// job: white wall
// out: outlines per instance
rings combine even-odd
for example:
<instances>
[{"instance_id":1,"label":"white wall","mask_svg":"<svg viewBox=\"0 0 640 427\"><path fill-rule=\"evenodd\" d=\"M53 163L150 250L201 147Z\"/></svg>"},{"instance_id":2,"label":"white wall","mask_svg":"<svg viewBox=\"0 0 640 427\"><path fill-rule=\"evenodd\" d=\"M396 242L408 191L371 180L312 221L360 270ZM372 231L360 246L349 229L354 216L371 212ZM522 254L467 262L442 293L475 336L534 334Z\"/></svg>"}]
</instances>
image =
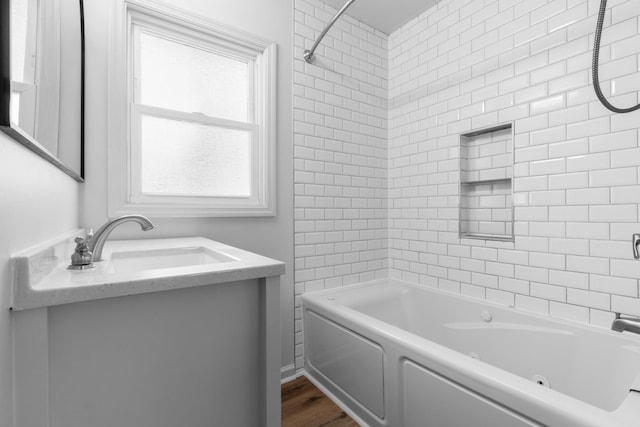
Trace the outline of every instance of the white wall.
<instances>
[{"instance_id":1,"label":"white wall","mask_svg":"<svg viewBox=\"0 0 640 427\"><path fill-rule=\"evenodd\" d=\"M0 427L9 427L13 425L13 372L12 368L13 356L13 346L11 332L11 314L9 310L11 302L12 286L10 267L10 256L14 253L74 229L78 227L78 183L4 134L0 134L0 284L0 415Z\"/></svg>"},{"instance_id":2,"label":"white wall","mask_svg":"<svg viewBox=\"0 0 640 427\"><path fill-rule=\"evenodd\" d=\"M154 219L156 227L152 232L142 233L133 225L116 231L113 237L120 238L192 236L196 235L203 236L283 261L287 264L287 272L281 280L282 367L293 366L293 265L292 146L292 120L291 101L292 95L291 60L293 11L291 0L264 1L256 0L227 1L223 0L174 0L166 2L201 16L254 34L277 43L278 49L277 173L278 191L277 217L272 218ZM96 228L107 219L107 83L110 1L88 0L85 4L87 40L87 110L87 181L85 187L82 225Z\"/></svg>"},{"instance_id":3,"label":"white wall","mask_svg":"<svg viewBox=\"0 0 640 427\"><path fill-rule=\"evenodd\" d=\"M639 288L640 262L633 260L630 236L639 230L640 112L624 115L611 113L599 104L590 83L590 64L598 1L555 0L551 1L444 0L390 36L390 168L391 274L397 277L487 299L528 310L608 327L613 317L612 310L640 316ZM510 121L515 125L514 166L515 244L458 238L458 162L460 133ZM638 102L640 37L637 1L610 1L603 36L600 77L607 95L615 86L614 104L628 106Z\"/></svg>"},{"instance_id":4,"label":"white wall","mask_svg":"<svg viewBox=\"0 0 640 427\"><path fill-rule=\"evenodd\" d=\"M294 99L294 154L295 218L296 366L302 369L302 318L299 296L304 292L345 285L387 276L388 244L387 195L387 57L388 51L386 35L346 15L337 21L317 49L315 64L308 64L301 58L305 49L309 49L335 13L335 9L315 0L295 0Z\"/></svg>"}]
</instances>

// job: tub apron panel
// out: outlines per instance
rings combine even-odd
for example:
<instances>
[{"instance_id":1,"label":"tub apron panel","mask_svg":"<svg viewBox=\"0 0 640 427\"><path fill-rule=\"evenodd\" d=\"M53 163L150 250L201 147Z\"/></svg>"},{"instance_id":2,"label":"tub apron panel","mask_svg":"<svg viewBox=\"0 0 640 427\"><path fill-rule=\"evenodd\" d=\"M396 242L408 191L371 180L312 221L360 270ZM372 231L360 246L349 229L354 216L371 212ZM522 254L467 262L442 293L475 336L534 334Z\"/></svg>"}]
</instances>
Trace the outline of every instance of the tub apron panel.
<instances>
[{"instance_id":1,"label":"tub apron panel","mask_svg":"<svg viewBox=\"0 0 640 427\"><path fill-rule=\"evenodd\" d=\"M307 347L307 362L339 387L365 408L381 419L385 418L384 397L383 352L381 347L375 343L320 316L313 312L308 312L305 318L305 326L308 331L306 343Z\"/></svg>"}]
</instances>

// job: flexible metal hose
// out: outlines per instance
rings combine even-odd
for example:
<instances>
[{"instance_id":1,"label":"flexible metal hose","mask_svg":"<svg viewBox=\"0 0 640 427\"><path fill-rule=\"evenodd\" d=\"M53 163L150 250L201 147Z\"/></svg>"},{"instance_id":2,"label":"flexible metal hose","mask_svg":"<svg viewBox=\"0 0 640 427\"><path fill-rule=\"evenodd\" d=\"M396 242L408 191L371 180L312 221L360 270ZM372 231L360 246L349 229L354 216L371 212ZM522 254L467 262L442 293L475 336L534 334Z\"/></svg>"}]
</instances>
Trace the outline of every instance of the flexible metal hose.
<instances>
[{"instance_id":1,"label":"flexible metal hose","mask_svg":"<svg viewBox=\"0 0 640 427\"><path fill-rule=\"evenodd\" d=\"M599 63L600 39L601 41L602 28L606 10L607 0L601 0L599 12L597 21L593 53L592 68L593 84L597 97L604 106L611 111L617 113L628 113L640 109L640 104L627 108L618 108L610 104L602 92L600 86L598 73Z\"/></svg>"}]
</instances>

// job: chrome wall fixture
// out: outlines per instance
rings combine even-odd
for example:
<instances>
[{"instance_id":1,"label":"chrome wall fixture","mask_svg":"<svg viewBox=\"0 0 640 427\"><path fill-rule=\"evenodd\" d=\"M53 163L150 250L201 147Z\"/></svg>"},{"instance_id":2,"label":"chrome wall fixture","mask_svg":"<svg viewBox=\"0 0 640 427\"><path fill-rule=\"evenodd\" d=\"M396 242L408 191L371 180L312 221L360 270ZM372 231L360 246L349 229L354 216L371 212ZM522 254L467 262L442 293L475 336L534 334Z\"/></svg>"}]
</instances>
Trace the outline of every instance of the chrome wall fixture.
<instances>
[{"instance_id":1,"label":"chrome wall fixture","mask_svg":"<svg viewBox=\"0 0 640 427\"><path fill-rule=\"evenodd\" d=\"M319 44L329 30L340 17L346 10L355 0L348 0L344 5L335 15L327 25L321 33L311 48L312 49L305 50L303 56L305 61L311 65L314 61L315 57L314 53Z\"/></svg>"}]
</instances>

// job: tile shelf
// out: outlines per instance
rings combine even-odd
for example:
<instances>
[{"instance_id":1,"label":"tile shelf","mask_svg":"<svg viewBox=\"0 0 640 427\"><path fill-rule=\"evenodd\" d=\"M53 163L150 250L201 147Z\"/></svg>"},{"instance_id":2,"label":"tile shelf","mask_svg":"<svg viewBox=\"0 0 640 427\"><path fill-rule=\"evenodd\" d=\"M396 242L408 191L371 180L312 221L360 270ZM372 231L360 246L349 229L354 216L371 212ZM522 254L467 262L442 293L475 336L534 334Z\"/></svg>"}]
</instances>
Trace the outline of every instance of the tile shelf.
<instances>
[{"instance_id":1,"label":"tile shelf","mask_svg":"<svg viewBox=\"0 0 640 427\"><path fill-rule=\"evenodd\" d=\"M461 137L473 137L485 134L497 132L503 130L512 129L512 123L505 123L507 124L502 124L490 127L480 129L461 134Z\"/></svg>"},{"instance_id":2,"label":"tile shelf","mask_svg":"<svg viewBox=\"0 0 640 427\"><path fill-rule=\"evenodd\" d=\"M511 122L460 134L460 154L459 177L460 188L459 225L459 237L491 241L513 242L512 176L513 166L513 126Z\"/></svg>"},{"instance_id":3,"label":"tile shelf","mask_svg":"<svg viewBox=\"0 0 640 427\"><path fill-rule=\"evenodd\" d=\"M461 181L462 186L463 185L478 185L485 184L504 183L508 183L512 181L512 178L499 178L495 179L477 180L473 180Z\"/></svg>"},{"instance_id":4,"label":"tile shelf","mask_svg":"<svg viewBox=\"0 0 640 427\"><path fill-rule=\"evenodd\" d=\"M460 238L474 239L483 240L488 240L506 242L513 242L514 240L513 236L496 235L488 234L463 233L460 233Z\"/></svg>"}]
</instances>

